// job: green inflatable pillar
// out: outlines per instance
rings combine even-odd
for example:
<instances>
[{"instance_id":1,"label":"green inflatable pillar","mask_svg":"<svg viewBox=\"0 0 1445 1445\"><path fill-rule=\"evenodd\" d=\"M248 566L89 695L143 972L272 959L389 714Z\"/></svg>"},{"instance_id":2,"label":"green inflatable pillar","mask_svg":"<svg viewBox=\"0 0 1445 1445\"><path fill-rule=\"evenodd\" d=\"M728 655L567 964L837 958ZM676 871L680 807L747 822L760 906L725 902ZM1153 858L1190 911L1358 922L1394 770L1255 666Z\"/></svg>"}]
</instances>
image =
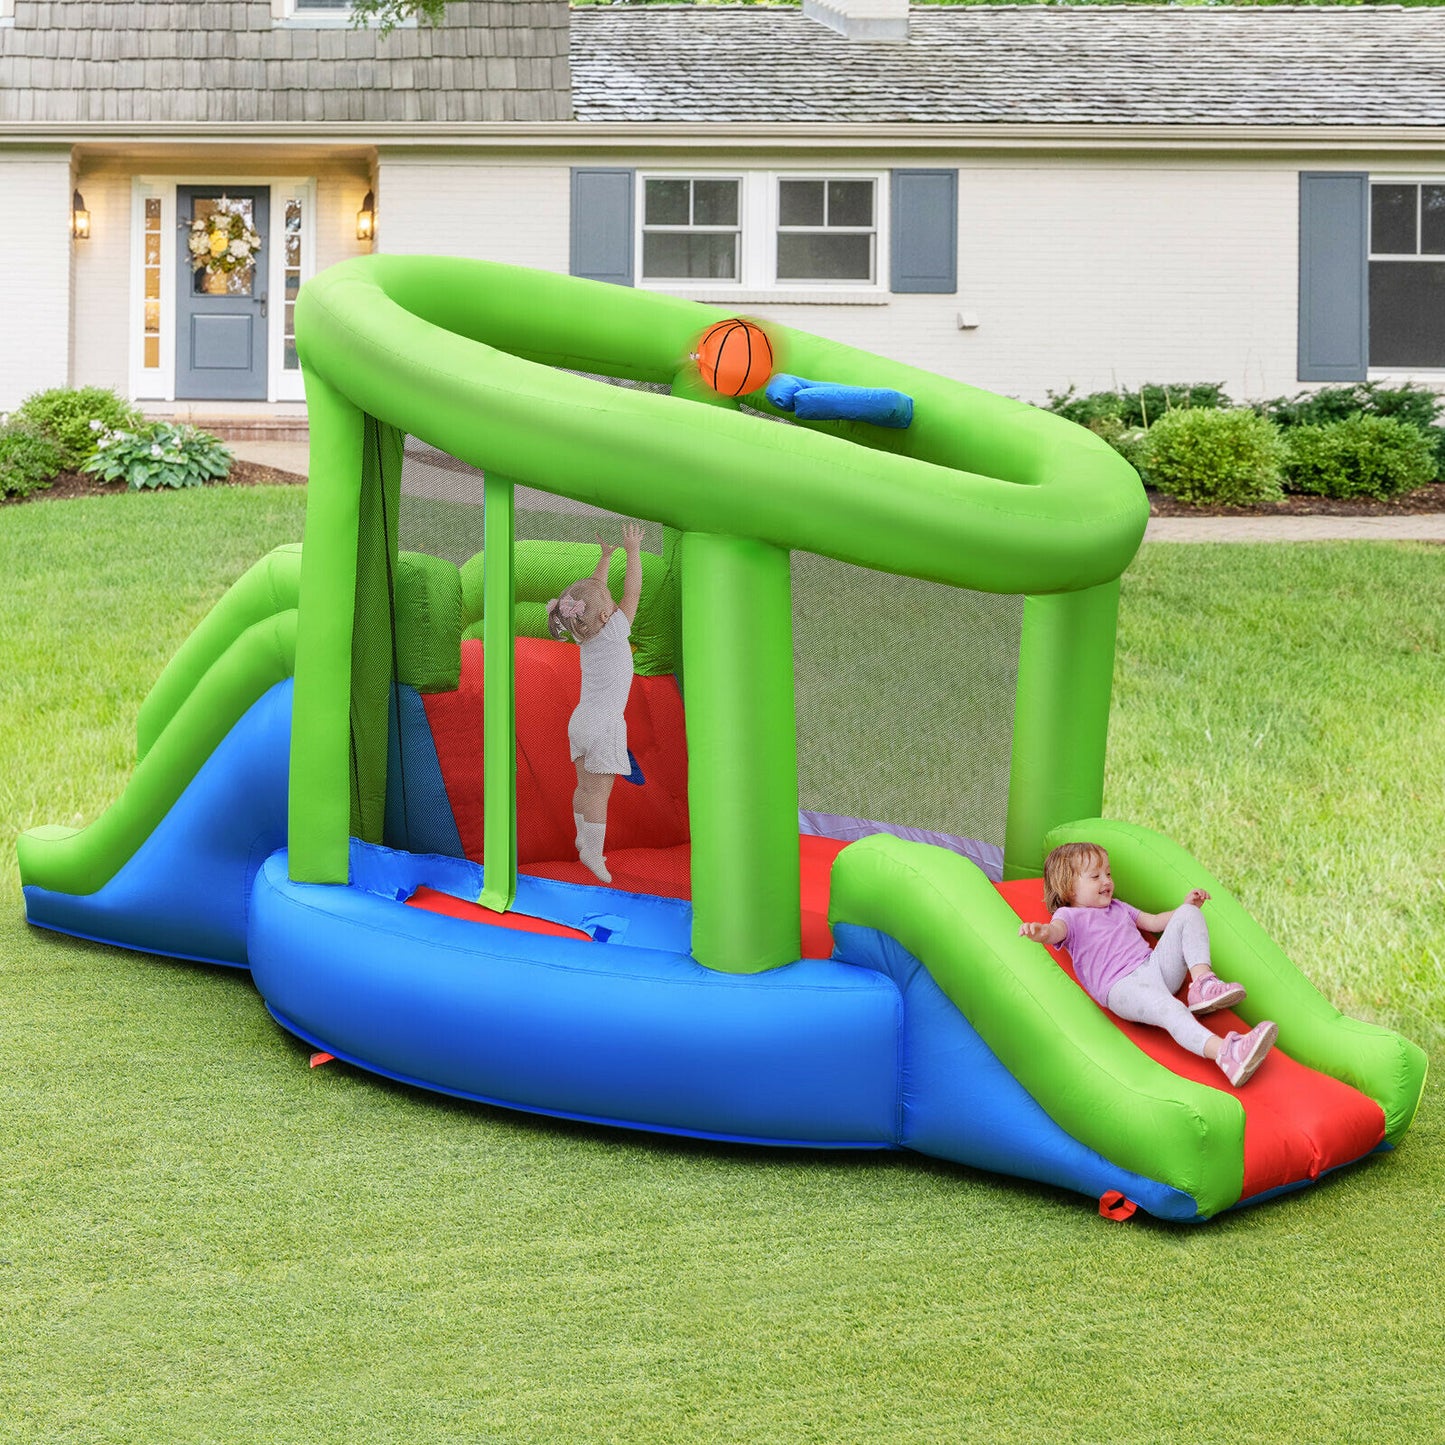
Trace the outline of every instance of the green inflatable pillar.
<instances>
[{"instance_id":1,"label":"green inflatable pillar","mask_svg":"<svg viewBox=\"0 0 1445 1445\"><path fill-rule=\"evenodd\" d=\"M514 602L514 488L511 481L487 472L485 479L483 613L484 669L484 881L479 903L498 912L506 912L515 900L517 857Z\"/></svg>"},{"instance_id":2,"label":"green inflatable pillar","mask_svg":"<svg viewBox=\"0 0 1445 1445\"><path fill-rule=\"evenodd\" d=\"M309 481L299 597L316 599L301 610L297 637L288 808L289 869L292 880L316 883L348 882L352 760L350 743L351 661L365 430L365 415L312 367L305 372L310 439Z\"/></svg>"},{"instance_id":3,"label":"green inflatable pillar","mask_svg":"<svg viewBox=\"0 0 1445 1445\"><path fill-rule=\"evenodd\" d=\"M796 727L794 705L790 557L787 551L750 540L704 533L684 533L681 546L683 647L687 682L686 702L693 917L692 953L701 964L727 973L757 972L797 960L801 949Z\"/></svg>"},{"instance_id":4,"label":"green inflatable pillar","mask_svg":"<svg viewBox=\"0 0 1445 1445\"><path fill-rule=\"evenodd\" d=\"M1046 832L1064 822L1101 815L1106 745L1120 586L1116 579L1079 592L1026 596L1021 634L1004 860L1004 879L1041 876Z\"/></svg>"}]
</instances>

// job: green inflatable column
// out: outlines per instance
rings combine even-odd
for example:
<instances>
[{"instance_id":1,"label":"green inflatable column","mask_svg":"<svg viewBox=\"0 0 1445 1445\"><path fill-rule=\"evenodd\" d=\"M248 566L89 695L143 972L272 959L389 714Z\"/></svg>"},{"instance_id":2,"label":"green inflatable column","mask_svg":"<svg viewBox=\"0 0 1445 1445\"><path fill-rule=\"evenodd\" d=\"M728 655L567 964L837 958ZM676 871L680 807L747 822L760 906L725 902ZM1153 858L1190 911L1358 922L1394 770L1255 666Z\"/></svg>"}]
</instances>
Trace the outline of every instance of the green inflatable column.
<instances>
[{"instance_id":1,"label":"green inflatable column","mask_svg":"<svg viewBox=\"0 0 1445 1445\"><path fill-rule=\"evenodd\" d=\"M479 903L498 912L508 911L515 899L517 862L514 600L514 483L488 472L485 478L483 612L484 672L484 878Z\"/></svg>"},{"instance_id":2,"label":"green inflatable column","mask_svg":"<svg viewBox=\"0 0 1445 1445\"><path fill-rule=\"evenodd\" d=\"M787 551L747 539L685 532L681 546L683 649L685 661L693 917L692 953L701 964L728 973L756 972L797 960L801 950L796 728L794 705L790 556Z\"/></svg>"},{"instance_id":3,"label":"green inflatable column","mask_svg":"<svg viewBox=\"0 0 1445 1445\"><path fill-rule=\"evenodd\" d=\"M1101 814L1120 583L1115 580L1078 592L1026 597L1021 634L1005 846L1004 879L1041 876L1045 834L1060 823Z\"/></svg>"},{"instance_id":4,"label":"green inflatable column","mask_svg":"<svg viewBox=\"0 0 1445 1445\"><path fill-rule=\"evenodd\" d=\"M357 573L365 420L363 413L312 368L305 373L310 438L309 478L300 588L301 605L297 635L288 808L289 871L296 882L345 883L349 880L349 836L351 816L351 749L349 740L352 636Z\"/></svg>"}]
</instances>

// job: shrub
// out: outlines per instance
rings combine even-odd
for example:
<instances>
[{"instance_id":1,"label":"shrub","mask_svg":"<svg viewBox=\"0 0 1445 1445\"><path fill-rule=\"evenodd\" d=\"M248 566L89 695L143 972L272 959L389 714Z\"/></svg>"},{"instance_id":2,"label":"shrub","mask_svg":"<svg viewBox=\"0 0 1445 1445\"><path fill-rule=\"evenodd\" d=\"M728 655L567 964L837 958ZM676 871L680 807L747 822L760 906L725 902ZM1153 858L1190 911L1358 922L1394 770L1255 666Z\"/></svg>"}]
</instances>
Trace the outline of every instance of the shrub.
<instances>
[{"instance_id":1,"label":"shrub","mask_svg":"<svg viewBox=\"0 0 1445 1445\"><path fill-rule=\"evenodd\" d=\"M190 426L155 423L135 431L115 430L103 434L95 456L80 469L108 481L125 480L131 490L190 487L227 476L233 456L217 438Z\"/></svg>"},{"instance_id":2,"label":"shrub","mask_svg":"<svg viewBox=\"0 0 1445 1445\"><path fill-rule=\"evenodd\" d=\"M0 427L0 495L24 497L49 486L54 477L62 470L61 450L56 443L32 425L22 420L12 420Z\"/></svg>"},{"instance_id":3,"label":"shrub","mask_svg":"<svg viewBox=\"0 0 1445 1445\"><path fill-rule=\"evenodd\" d=\"M1182 501L1193 504L1249 505L1282 497L1281 477L1284 449L1277 426L1250 408L1224 410L1196 409L1170 411L1147 431L1140 446L1137 463L1149 484Z\"/></svg>"},{"instance_id":4,"label":"shrub","mask_svg":"<svg viewBox=\"0 0 1445 1445\"><path fill-rule=\"evenodd\" d=\"M1106 418L1116 419L1125 429L1147 428L1169 411L1183 409L1224 409L1232 405L1221 383L1147 383L1136 390L1118 389L1077 396L1072 385L1063 393L1047 392L1047 409L1097 431L1096 421Z\"/></svg>"},{"instance_id":5,"label":"shrub","mask_svg":"<svg viewBox=\"0 0 1445 1445\"><path fill-rule=\"evenodd\" d=\"M1437 475L1434 441L1416 426L1388 416L1357 413L1342 420L1322 424L1294 426L1286 432L1286 484L1291 490L1335 498L1359 497L1390 498L1428 484Z\"/></svg>"},{"instance_id":6,"label":"shrub","mask_svg":"<svg viewBox=\"0 0 1445 1445\"><path fill-rule=\"evenodd\" d=\"M1315 392L1302 392L1291 398L1277 398L1260 404L1259 409L1283 428L1324 425L1345 420L1359 414L1390 418L1418 428L1429 441L1434 461L1434 478L1445 474L1445 429L1438 425L1443 400L1430 387L1408 384L1388 388L1374 382L1322 388Z\"/></svg>"},{"instance_id":7,"label":"shrub","mask_svg":"<svg viewBox=\"0 0 1445 1445\"><path fill-rule=\"evenodd\" d=\"M57 388L33 394L25 399L15 413L15 419L27 422L52 439L61 449L62 469L75 470L95 452L100 435L106 430L140 427L144 421L142 414L113 391L98 387Z\"/></svg>"}]
</instances>

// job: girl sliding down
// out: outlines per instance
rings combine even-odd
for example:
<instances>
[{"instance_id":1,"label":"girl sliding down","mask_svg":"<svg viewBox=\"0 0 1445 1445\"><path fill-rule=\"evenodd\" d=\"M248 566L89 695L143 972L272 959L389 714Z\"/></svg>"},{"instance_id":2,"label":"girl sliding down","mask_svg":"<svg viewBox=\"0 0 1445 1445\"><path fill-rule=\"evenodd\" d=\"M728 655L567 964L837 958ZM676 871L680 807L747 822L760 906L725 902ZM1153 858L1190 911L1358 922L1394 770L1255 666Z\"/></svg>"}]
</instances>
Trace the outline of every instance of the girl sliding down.
<instances>
[{"instance_id":1,"label":"girl sliding down","mask_svg":"<svg viewBox=\"0 0 1445 1445\"><path fill-rule=\"evenodd\" d=\"M1273 1046L1279 1030L1274 1022L1262 1022L1246 1033L1230 1032L1221 1040L1194 1017L1234 1005L1246 996L1242 985L1217 979L1210 965L1208 931L1200 907L1210 896L1202 889L1192 889L1178 908L1156 915L1146 914L1115 898L1107 852L1096 844L1074 843L1052 850L1045 862L1045 901L1053 917L1048 924L1024 923L1019 934L1041 943L1070 950L1079 982L1094 999L1122 1018L1165 1028L1184 1049L1215 1062L1232 1085L1240 1086L1250 1078ZM1139 930L1161 934L1152 953ZM1188 973L1190 980L1186 1003L1174 996Z\"/></svg>"},{"instance_id":2,"label":"girl sliding down","mask_svg":"<svg viewBox=\"0 0 1445 1445\"><path fill-rule=\"evenodd\" d=\"M631 522L622 528L622 545L626 558L622 600L615 604L607 585L609 562L616 547L598 538L602 555L593 575L573 583L547 605L547 627L553 637L563 641L570 635L581 647L581 696L568 724L569 745L578 778L573 804L578 857L602 883L611 883L603 852L608 804L615 777L631 773L624 713L633 677L633 658L629 640L641 593L640 547L643 534L641 526Z\"/></svg>"}]
</instances>

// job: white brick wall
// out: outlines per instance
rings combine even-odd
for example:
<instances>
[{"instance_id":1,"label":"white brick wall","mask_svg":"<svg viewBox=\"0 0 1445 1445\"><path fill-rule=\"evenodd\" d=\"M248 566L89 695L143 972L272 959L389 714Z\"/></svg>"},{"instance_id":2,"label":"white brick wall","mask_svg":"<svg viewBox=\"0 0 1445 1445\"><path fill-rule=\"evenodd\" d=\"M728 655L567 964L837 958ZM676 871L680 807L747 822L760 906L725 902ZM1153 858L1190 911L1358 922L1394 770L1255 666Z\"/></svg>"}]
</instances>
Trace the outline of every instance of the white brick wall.
<instances>
[{"instance_id":1,"label":"white brick wall","mask_svg":"<svg viewBox=\"0 0 1445 1445\"><path fill-rule=\"evenodd\" d=\"M128 174L108 171L84 173L77 179L92 217L92 239L76 246L74 272L75 308L73 329L75 338L72 385L106 387L126 396L129 383L129 328L132 203L131 183Z\"/></svg>"},{"instance_id":2,"label":"white brick wall","mask_svg":"<svg viewBox=\"0 0 1445 1445\"><path fill-rule=\"evenodd\" d=\"M6 343L0 350L0 412L10 410L30 392L67 383L69 362L70 264L71 241L68 232L71 195L69 151L57 154L34 153L0 157L0 268L0 328Z\"/></svg>"},{"instance_id":3,"label":"white brick wall","mask_svg":"<svg viewBox=\"0 0 1445 1445\"><path fill-rule=\"evenodd\" d=\"M570 171L567 165L519 165L442 160L383 154L378 162L378 250L393 254L450 255L532 266L565 273L569 266L570 234Z\"/></svg>"},{"instance_id":4,"label":"white brick wall","mask_svg":"<svg viewBox=\"0 0 1445 1445\"><path fill-rule=\"evenodd\" d=\"M958 295L899 295L883 306L747 306L748 311L998 392L1036 401L1073 383L1082 392L1149 381L1221 381L1235 398L1275 395L1296 390L1298 164L1246 167L1176 163L1113 165L1015 160L960 167ZM960 312L978 319L977 329L959 329Z\"/></svg>"}]
</instances>

